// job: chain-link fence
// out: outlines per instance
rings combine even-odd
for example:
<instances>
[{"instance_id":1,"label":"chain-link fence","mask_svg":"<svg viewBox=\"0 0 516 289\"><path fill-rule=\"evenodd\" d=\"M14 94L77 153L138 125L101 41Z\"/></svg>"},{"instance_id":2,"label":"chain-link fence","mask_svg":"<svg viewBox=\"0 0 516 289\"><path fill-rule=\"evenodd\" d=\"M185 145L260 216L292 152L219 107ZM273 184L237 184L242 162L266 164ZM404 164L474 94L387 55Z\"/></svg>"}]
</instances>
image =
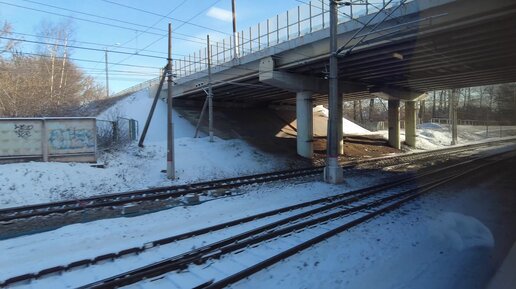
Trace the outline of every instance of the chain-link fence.
<instances>
[{"instance_id":1,"label":"chain-link fence","mask_svg":"<svg viewBox=\"0 0 516 289\"><path fill-rule=\"evenodd\" d=\"M107 120L97 119L97 145L99 149L107 149L126 144L137 140L139 132L139 125L137 120L119 117L114 120Z\"/></svg>"}]
</instances>

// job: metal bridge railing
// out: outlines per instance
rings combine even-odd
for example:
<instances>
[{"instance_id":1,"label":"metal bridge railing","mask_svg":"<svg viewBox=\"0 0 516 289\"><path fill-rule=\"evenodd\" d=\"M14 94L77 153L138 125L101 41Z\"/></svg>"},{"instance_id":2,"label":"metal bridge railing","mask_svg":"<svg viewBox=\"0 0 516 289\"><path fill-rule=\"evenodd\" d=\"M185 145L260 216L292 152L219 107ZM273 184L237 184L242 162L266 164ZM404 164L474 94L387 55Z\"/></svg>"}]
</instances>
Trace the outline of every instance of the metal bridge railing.
<instances>
[{"instance_id":1,"label":"metal bridge railing","mask_svg":"<svg viewBox=\"0 0 516 289\"><path fill-rule=\"evenodd\" d=\"M230 66L233 59L245 56L279 44L329 27L329 0L309 1L274 17L268 19L237 33L236 50L233 46L233 35L211 44L211 66ZM399 5L400 0L388 2L384 0L356 0L354 1L343 1L344 4L339 6L338 23L348 22L362 16L377 13L388 3L387 9ZM173 60L173 75L177 80L201 71L207 70L208 62L207 49L204 48L180 59ZM158 77L119 92L116 95L137 91L160 81Z\"/></svg>"}]
</instances>

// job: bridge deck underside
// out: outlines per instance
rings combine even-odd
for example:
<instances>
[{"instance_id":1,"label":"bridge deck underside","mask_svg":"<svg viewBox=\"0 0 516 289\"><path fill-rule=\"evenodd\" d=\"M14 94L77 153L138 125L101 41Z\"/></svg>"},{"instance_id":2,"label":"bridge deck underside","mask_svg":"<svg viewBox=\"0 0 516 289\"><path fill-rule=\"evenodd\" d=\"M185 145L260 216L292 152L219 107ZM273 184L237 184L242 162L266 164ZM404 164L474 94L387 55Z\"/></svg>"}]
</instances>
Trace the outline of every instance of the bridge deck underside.
<instances>
[{"instance_id":1,"label":"bridge deck underside","mask_svg":"<svg viewBox=\"0 0 516 289\"><path fill-rule=\"evenodd\" d=\"M352 53L339 60L339 78L363 84L370 88L376 86L389 86L422 92L431 90L457 88L512 82L516 81L516 3L511 8L492 12L491 17L468 19L442 25L431 25L414 28L410 27L405 31L401 31L390 38L375 38L381 35L372 35L373 39L356 48ZM260 83L257 72L250 74L238 83L219 85L214 88L214 101L221 102L244 103L254 105L276 103L295 103L295 93ZM290 72L324 78L328 63L327 58L311 61L284 70ZM375 97L365 90L344 95L346 100L362 99ZM201 90L187 93L178 98L199 100L205 98L205 93ZM314 94L315 103L325 103L328 97L323 94Z\"/></svg>"}]
</instances>

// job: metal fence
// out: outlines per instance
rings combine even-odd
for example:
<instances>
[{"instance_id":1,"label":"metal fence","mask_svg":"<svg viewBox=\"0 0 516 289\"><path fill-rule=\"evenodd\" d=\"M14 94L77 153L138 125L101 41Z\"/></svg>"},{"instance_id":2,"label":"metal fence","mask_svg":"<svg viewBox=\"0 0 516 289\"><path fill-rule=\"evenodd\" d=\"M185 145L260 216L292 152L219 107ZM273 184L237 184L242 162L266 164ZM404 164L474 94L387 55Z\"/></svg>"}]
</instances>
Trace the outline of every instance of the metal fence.
<instances>
[{"instance_id":1,"label":"metal fence","mask_svg":"<svg viewBox=\"0 0 516 289\"><path fill-rule=\"evenodd\" d=\"M244 30L236 33L236 39L230 36L210 44L211 66L233 66L229 62L236 58L242 57L293 39L298 38L310 33L322 30L329 27L329 0L319 0L317 1L309 1L274 17L270 18ZM390 8L401 4L400 0L391 1L381 0L356 0L344 2L349 4L339 6L338 23L345 23L362 16L379 12L383 7ZM208 63L207 49L206 47L181 58L172 61L172 72L175 78L179 79L207 69ZM158 77L118 92L115 96L138 91L160 81ZM409 0L404 3L414 1Z\"/></svg>"},{"instance_id":2,"label":"metal fence","mask_svg":"<svg viewBox=\"0 0 516 289\"><path fill-rule=\"evenodd\" d=\"M470 120L458 119L457 122L458 125L462 125L481 126L507 126L516 125L516 123L509 121L484 120ZM444 124L450 124L450 119L448 118L431 118L431 123Z\"/></svg>"},{"instance_id":3,"label":"metal fence","mask_svg":"<svg viewBox=\"0 0 516 289\"><path fill-rule=\"evenodd\" d=\"M106 149L111 148L115 146L129 143L137 140L139 133L139 124L137 120L119 117L115 120L105 120L97 119L97 141L99 149Z\"/></svg>"}]
</instances>

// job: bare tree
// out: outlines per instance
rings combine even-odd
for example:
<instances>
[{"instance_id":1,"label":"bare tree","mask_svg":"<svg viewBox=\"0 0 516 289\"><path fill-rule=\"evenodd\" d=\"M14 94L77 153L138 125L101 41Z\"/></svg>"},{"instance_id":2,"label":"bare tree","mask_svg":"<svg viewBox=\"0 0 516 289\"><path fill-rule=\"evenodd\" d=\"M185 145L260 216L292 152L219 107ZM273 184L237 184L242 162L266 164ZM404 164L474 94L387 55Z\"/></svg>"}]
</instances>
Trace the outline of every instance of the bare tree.
<instances>
[{"instance_id":1,"label":"bare tree","mask_svg":"<svg viewBox=\"0 0 516 289\"><path fill-rule=\"evenodd\" d=\"M38 56L23 54L12 49L12 44L4 44L0 46L2 51L10 49L11 57L0 58L0 116L18 116L73 115L73 110L79 108L89 102L104 96L102 87L95 83L94 79L85 75L83 71L70 60L69 56L71 51L68 46L72 43L72 31L70 21L57 24L43 23L38 32L46 44L39 47ZM11 25L5 24L2 33L8 33Z\"/></svg>"}]
</instances>

